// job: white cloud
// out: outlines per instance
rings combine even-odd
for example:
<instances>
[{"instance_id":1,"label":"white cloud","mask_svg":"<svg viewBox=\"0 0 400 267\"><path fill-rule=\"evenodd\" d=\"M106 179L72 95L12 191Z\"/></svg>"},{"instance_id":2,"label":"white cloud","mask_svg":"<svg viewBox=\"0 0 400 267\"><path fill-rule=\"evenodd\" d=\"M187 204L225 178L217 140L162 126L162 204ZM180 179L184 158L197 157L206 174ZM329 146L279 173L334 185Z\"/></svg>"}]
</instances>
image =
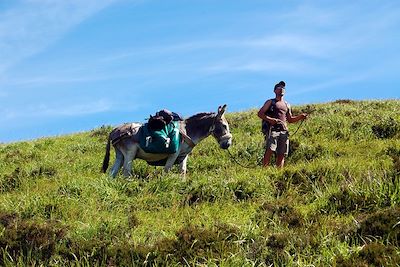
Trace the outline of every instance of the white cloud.
<instances>
[{"instance_id":1,"label":"white cloud","mask_svg":"<svg viewBox=\"0 0 400 267\"><path fill-rule=\"evenodd\" d=\"M311 64L307 63L307 59L324 59L334 55L326 52L333 49L330 41L325 38L310 36L303 36L296 34L277 34L275 35L236 39L221 39L193 41L149 47L136 47L131 50L118 52L106 56L99 60L99 65L106 64L114 64L128 62L137 62L136 66L141 66L136 70L132 70L131 73L140 74L156 74L178 72L193 73L198 76L200 71L207 75L211 73L226 72L237 72L244 71L248 72L273 71L285 71L299 74L308 71L316 71L315 67ZM155 61L163 60L170 57L172 60L155 66L150 62ZM209 56L201 57L202 53ZM318 47L324 47L318 51ZM168 64L168 68L164 67Z\"/></svg>"},{"instance_id":2,"label":"white cloud","mask_svg":"<svg viewBox=\"0 0 400 267\"><path fill-rule=\"evenodd\" d=\"M59 84L74 83L89 82L106 80L117 77L109 74L99 75L86 74L78 73L72 74L52 73L51 75L43 76L35 76L32 78L26 77L22 79L21 78L12 80L9 80L3 84L14 86L27 86L38 87L51 84ZM0 94L1 96L1 91Z\"/></svg>"},{"instance_id":3,"label":"white cloud","mask_svg":"<svg viewBox=\"0 0 400 267\"><path fill-rule=\"evenodd\" d=\"M6 109L2 111L3 115L2 120L15 120L26 119L41 118L64 117L71 117L80 116L98 113L109 111L112 107L112 103L104 99L100 99L92 102L85 103L81 103L73 105L60 104L57 106L51 106L47 104L42 104L32 105L27 107L20 111L14 108L12 109Z\"/></svg>"},{"instance_id":4,"label":"white cloud","mask_svg":"<svg viewBox=\"0 0 400 267\"><path fill-rule=\"evenodd\" d=\"M305 56L317 58L327 58L328 56L327 51L331 51L334 46L332 41L327 36L321 35L302 34L292 33L287 33L283 34L277 34L253 39L246 42L244 44L250 47L262 49L265 51L270 51L271 54L279 51L287 53L297 54L301 56Z\"/></svg>"},{"instance_id":5,"label":"white cloud","mask_svg":"<svg viewBox=\"0 0 400 267\"><path fill-rule=\"evenodd\" d=\"M321 82L320 80L313 84L310 84L305 87L300 87L291 93L291 96L301 95L307 93L321 91L323 91L327 89L337 88L344 85L348 86L353 83L362 82L366 80L370 77L369 75L365 73L361 74L354 74L354 73L351 75L344 75L328 80Z\"/></svg>"},{"instance_id":6,"label":"white cloud","mask_svg":"<svg viewBox=\"0 0 400 267\"><path fill-rule=\"evenodd\" d=\"M19 1L8 9L0 13L0 73L4 72L10 67L27 57L31 56L41 51L61 37L70 29L95 13L116 1L115 0L26 0L24 1Z\"/></svg>"},{"instance_id":7,"label":"white cloud","mask_svg":"<svg viewBox=\"0 0 400 267\"><path fill-rule=\"evenodd\" d=\"M288 74L301 74L307 72L316 71L315 67L304 61L285 59L283 60L276 57L275 58L271 57L271 58L263 60L255 59L249 59L244 61L240 60L234 60L230 62L222 62L214 64L204 68L203 70L210 73L229 72L255 72L276 73L280 73L284 72Z\"/></svg>"}]
</instances>

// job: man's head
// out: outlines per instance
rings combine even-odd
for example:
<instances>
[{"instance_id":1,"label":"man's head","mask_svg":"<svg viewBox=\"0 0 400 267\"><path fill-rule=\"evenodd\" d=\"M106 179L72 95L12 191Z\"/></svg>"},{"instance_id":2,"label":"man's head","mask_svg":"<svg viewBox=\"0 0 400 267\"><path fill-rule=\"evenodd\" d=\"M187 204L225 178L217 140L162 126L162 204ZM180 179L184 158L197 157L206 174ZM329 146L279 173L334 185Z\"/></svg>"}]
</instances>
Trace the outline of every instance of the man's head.
<instances>
[{"instance_id":1,"label":"man's head","mask_svg":"<svg viewBox=\"0 0 400 267\"><path fill-rule=\"evenodd\" d=\"M283 96L285 93L285 85L286 85L284 81L281 81L274 86L274 91L276 95Z\"/></svg>"}]
</instances>

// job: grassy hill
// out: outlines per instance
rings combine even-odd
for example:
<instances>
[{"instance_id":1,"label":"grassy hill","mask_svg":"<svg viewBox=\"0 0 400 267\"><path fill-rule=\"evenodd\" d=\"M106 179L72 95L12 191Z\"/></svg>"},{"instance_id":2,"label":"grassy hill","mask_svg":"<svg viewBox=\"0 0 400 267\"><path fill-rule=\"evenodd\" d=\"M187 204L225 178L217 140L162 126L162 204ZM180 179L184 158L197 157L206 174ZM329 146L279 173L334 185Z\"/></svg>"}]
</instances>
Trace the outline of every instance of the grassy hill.
<instances>
[{"instance_id":1,"label":"grassy hill","mask_svg":"<svg viewBox=\"0 0 400 267\"><path fill-rule=\"evenodd\" d=\"M188 174L185 179L175 172L166 174L140 160L134 162L135 177L111 179L100 172L109 126L78 134L0 145L0 265L11 266L39 265L58 266L206 265L235 266L399 266L400 256L400 101L361 101L339 100L329 103L294 107L294 113L304 110L315 110L310 117L291 138L291 151L284 169L262 168L258 165L263 153L260 123L255 110L226 114L235 140L231 152L237 161L250 168L244 168L237 164L226 151L220 149L213 138L208 138L195 148L188 162ZM294 134L299 124L290 124L290 129Z\"/></svg>"}]
</instances>

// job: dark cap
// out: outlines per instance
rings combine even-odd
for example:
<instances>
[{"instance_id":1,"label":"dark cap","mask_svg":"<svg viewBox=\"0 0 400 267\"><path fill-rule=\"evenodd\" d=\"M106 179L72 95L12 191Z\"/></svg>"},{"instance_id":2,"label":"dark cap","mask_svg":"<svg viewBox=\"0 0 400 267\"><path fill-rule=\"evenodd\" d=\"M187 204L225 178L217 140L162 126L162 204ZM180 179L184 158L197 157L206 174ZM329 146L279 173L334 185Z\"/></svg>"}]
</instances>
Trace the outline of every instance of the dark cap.
<instances>
[{"instance_id":1,"label":"dark cap","mask_svg":"<svg viewBox=\"0 0 400 267\"><path fill-rule=\"evenodd\" d=\"M285 84L286 85L284 81L281 81L274 86L274 90L280 88L285 88Z\"/></svg>"}]
</instances>

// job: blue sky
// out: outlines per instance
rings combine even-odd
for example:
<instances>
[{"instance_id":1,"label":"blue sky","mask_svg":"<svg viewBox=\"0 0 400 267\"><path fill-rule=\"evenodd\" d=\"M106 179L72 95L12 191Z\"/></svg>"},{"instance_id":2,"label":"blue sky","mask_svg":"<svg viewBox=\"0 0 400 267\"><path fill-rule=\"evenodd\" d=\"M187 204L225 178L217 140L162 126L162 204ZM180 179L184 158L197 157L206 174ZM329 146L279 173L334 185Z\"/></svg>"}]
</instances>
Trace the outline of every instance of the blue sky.
<instances>
[{"instance_id":1,"label":"blue sky","mask_svg":"<svg viewBox=\"0 0 400 267\"><path fill-rule=\"evenodd\" d=\"M400 39L400 0L347 1L343 0L317 1L288 0L284 1L250 0L221 1L215 0L136 0L0 0L0 142L5 143L90 130L105 125L116 125L128 121L144 122L145 118L164 107L186 116L203 111L215 111L219 105L226 103L230 112L259 108L266 99L273 97L273 85L281 79L287 82L287 99L292 105L325 102L341 99L399 99Z\"/></svg>"}]
</instances>

